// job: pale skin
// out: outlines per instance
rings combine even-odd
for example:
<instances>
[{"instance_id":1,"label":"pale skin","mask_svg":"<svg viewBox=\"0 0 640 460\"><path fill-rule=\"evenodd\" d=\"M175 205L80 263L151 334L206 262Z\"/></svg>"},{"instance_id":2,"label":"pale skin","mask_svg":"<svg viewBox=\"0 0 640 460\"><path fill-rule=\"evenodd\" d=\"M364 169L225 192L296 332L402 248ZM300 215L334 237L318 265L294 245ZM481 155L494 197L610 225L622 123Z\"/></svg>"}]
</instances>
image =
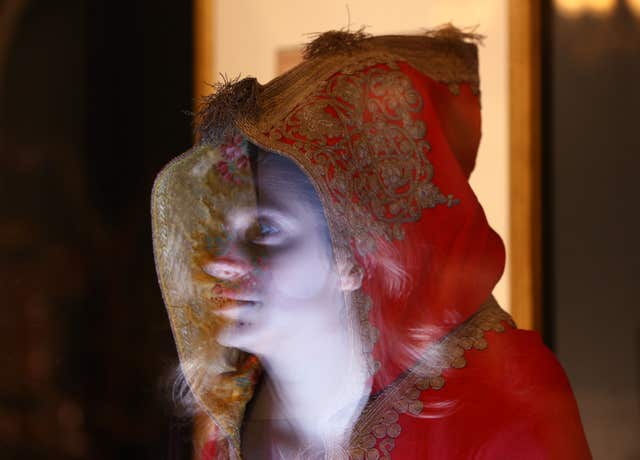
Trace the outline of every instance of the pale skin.
<instances>
[{"instance_id":1,"label":"pale skin","mask_svg":"<svg viewBox=\"0 0 640 460\"><path fill-rule=\"evenodd\" d=\"M244 459L267 459L294 458L306 449L325 451L328 446L345 444L369 394L370 380L364 356L360 352L346 314L344 293L361 287L361 275L348 264L334 259L320 202L306 176L289 160L274 154L260 153L255 174L258 211L240 208L228 213L226 225L230 238L230 247L225 256L205 265L203 270L215 278L237 282L233 290L227 290L222 294L233 301L231 306L219 312L233 321L218 340L223 345L238 348L258 356L266 372L245 418L242 443ZM261 262L257 265L255 253L259 253Z\"/></svg>"}]
</instances>

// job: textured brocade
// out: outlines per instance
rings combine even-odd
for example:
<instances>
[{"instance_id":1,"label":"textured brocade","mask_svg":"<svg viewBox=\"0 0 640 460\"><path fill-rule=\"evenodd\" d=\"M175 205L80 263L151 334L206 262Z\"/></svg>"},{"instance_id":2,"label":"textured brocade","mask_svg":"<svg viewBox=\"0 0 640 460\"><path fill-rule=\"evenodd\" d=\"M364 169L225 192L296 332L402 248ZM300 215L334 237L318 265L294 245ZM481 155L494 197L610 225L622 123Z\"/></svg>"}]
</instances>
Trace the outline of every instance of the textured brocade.
<instances>
[{"instance_id":1,"label":"textured brocade","mask_svg":"<svg viewBox=\"0 0 640 460\"><path fill-rule=\"evenodd\" d=\"M459 369L466 366L465 351L473 349L478 350L485 350L488 346L483 334L488 331L504 332L506 322L511 327L516 327L509 314L500 308L492 296L485 304L481 306L477 313L454 331L428 349L421 360L396 382L387 388L366 406L353 432L350 444L350 456L355 460L366 460L389 459L395 444L394 440L400 436L402 429L399 423L399 417L403 414L419 416L424 408L420 397L423 392L429 390L440 390L446 383L442 374L444 370L451 368Z\"/></svg>"},{"instance_id":2,"label":"textured brocade","mask_svg":"<svg viewBox=\"0 0 640 460\"><path fill-rule=\"evenodd\" d=\"M157 177L152 195L152 222L154 233L154 252L158 277L180 359L183 374L193 393L237 451L240 446L240 426L246 403L253 395L253 386L260 372L260 366L256 359L219 345L216 340L225 323L214 311L224 303L214 295L215 281L200 270L202 258L214 256L224 244L224 216L231 205L255 206L255 195L248 168L236 168L231 176L221 168L229 158L224 145L215 148L208 145L200 145L180 156L167 165Z\"/></svg>"},{"instance_id":3,"label":"textured brocade","mask_svg":"<svg viewBox=\"0 0 640 460\"><path fill-rule=\"evenodd\" d=\"M419 220L423 209L442 204L450 206L456 202L451 195L445 196L432 181L434 170L428 159L430 147L426 138L427 128L424 122L415 116L421 112L424 102L407 77L401 71L385 68L372 67L349 73L342 72L332 77L309 97L308 102L300 105L269 131L269 139L277 139L281 150L293 148L298 151L294 158L316 179L316 184L323 188L322 194L332 198L327 207L334 214L332 223L340 235L348 238L355 237L359 250L366 253L372 238L403 239L402 224Z\"/></svg>"}]
</instances>

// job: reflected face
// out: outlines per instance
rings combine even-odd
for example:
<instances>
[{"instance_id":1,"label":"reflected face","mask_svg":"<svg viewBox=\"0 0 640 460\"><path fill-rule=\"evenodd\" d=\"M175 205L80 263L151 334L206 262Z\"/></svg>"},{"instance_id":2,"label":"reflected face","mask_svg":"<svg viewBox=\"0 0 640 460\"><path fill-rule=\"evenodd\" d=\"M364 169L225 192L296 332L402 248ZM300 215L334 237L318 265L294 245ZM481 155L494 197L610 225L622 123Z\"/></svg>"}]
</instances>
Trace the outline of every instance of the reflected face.
<instances>
[{"instance_id":1,"label":"reflected face","mask_svg":"<svg viewBox=\"0 0 640 460\"><path fill-rule=\"evenodd\" d=\"M226 225L229 241L228 251L202 268L206 273L224 282L221 295L230 300L227 306L218 313L232 320L218 341L224 345L235 347L257 354L274 352L298 339L312 340L326 336L343 322L340 315L343 305L339 279L333 260L327 226L319 199L308 179L292 161L276 154L260 153L256 162L255 175L258 209L236 208L227 214Z\"/></svg>"}]
</instances>

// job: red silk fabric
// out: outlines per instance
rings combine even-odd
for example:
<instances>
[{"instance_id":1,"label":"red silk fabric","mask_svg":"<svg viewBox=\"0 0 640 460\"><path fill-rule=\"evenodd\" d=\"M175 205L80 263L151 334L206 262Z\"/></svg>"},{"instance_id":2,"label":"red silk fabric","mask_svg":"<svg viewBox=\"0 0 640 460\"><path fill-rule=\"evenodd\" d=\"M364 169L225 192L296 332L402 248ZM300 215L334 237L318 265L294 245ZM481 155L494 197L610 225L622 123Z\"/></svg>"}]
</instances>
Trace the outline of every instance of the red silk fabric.
<instances>
[{"instance_id":1,"label":"red silk fabric","mask_svg":"<svg viewBox=\"0 0 640 460\"><path fill-rule=\"evenodd\" d=\"M398 297L390 295L384 288L384 270L380 267L365 282L364 289L374 301L370 319L380 333L373 355L382 364L374 380L373 394L382 391L416 362L406 353L407 345L424 349L452 331L471 316L490 295L504 269L505 253L501 239L489 226L482 208L467 181L473 168L480 136L480 103L467 84L458 85L459 94L453 94L447 85L436 82L407 65L401 64L399 69L409 77L424 100L424 107L418 117L427 125L427 138L432 148L427 156L435 171L433 181L444 194L451 194L460 202L452 207L442 206L424 210L420 221L403 225L405 239L394 242L412 282L409 292ZM507 325L504 333L488 332L485 336L489 345L484 351L472 350L465 353L467 367L444 371L445 385L441 390L426 389L421 395L425 408L419 417L402 414L399 421L402 431L390 453L392 459L591 459L573 394L564 372L554 356L542 343L537 333L515 330ZM376 264L363 262L365 266L374 268ZM414 330L425 331L415 338Z\"/></svg>"},{"instance_id":2,"label":"red silk fabric","mask_svg":"<svg viewBox=\"0 0 640 460\"><path fill-rule=\"evenodd\" d=\"M537 333L513 329L507 326L507 331L502 333L487 332L488 349L482 351L474 350L466 352L467 366L461 369L451 369L443 373L447 383L438 391L425 391L420 395L425 407L421 418L400 415L402 434L396 440L391 459L467 459L484 460L507 459L530 460L585 460L591 458L572 391L563 370L553 355L542 343Z\"/></svg>"},{"instance_id":3,"label":"red silk fabric","mask_svg":"<svg viewBox=\"0 0 640 460\"><path fill-rule=\"evenodd\" d=\"M421 218L416 222L403 224L404 239L393 242L410 280L407 291L398 295L385 289L384 268L372 261L380 256L375 253L365 256L362 265L378 272L368 273L363 289L374 300L370 320L380 333L373 355L382 364L374 383L374 393L383 389L414 363L416 357L407 353L407 349L424 349L450 332L470 317L491 294L504 269L505 253L502 241L489 225L481 206L468 183L468 177L474 165L480 133L480 102L467 83L458 85L459 95L453 94L448 85L436 82L408 65L400 63L400 70L407 75L424 102L422 110L415 116L427 126L426 137L431 147L427 157L434 170L433 183L446 195L451 194L459 202L452 206L441 205L423 210ZM458 136L464 136L466 140L461 141ZM415 337L415 330L422 331Z\"/></svg>"}]
</instances>

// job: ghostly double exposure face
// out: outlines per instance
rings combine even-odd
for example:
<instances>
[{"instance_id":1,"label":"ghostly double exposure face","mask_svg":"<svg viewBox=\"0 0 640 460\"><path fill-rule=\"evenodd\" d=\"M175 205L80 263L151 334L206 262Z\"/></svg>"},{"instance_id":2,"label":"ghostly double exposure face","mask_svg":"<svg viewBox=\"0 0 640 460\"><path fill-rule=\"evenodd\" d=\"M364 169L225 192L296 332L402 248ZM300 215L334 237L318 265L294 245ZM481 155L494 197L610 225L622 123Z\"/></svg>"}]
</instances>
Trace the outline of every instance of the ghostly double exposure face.
<instances>
[{"instance_id":1,"label":"ghostly double exposure face","mask_svg":"<svg viewBox=\"0 0 640 460\"><path fill-rule=\"evenodd\" d=\"M227 214L225 223L229 245L224 253L201 268L209 275L221 281L220 295L230 300L218 313L229 319L229 325L218 339L221 344L260 355L276 352L301 340L320 340L337 327L345 327L342 312L344 307L338 274L333 259L327 226L319 199L307 177L292 161L276 154L260 152L254 164L257 204L257 208L235 207Z\"/></svg>"}]
</instances>

